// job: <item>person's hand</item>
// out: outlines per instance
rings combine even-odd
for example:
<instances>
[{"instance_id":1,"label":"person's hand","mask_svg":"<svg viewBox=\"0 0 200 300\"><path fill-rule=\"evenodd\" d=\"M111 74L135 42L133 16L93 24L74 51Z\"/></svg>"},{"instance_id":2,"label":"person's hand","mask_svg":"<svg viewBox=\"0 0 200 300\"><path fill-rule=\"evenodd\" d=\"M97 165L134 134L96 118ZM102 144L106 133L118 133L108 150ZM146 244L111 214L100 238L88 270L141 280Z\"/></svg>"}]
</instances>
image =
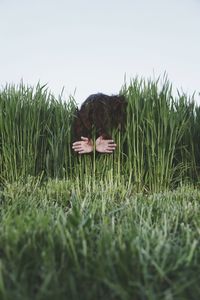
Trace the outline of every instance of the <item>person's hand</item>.
<instances>
[{"instance_id":1,"label":"person's hand","mask_svg":"<svg viewBox=\"0 0 200 300\"><path fill-rule=\"evenodd\" d=\"M104 137L100 136L96 141L96 151L100 152L101 153L113 153L113 152L115 149L117 145L115 144L113 140L106 140L102 138Z\"/></svg>"},{"instance_id":2,"label":"person's hand","mask_svg":"<svg viewBox=\"0 0 200 300\"><path fill-rule=\"evenodd\" d=\"M92 140L91 140L86 137L81 137L81 140L83 141L78 141L73 143L72 148L76 152L78 152L78 154L82 154L89 153L93 151L93 144Z\"/></svg>"}]
</instances>

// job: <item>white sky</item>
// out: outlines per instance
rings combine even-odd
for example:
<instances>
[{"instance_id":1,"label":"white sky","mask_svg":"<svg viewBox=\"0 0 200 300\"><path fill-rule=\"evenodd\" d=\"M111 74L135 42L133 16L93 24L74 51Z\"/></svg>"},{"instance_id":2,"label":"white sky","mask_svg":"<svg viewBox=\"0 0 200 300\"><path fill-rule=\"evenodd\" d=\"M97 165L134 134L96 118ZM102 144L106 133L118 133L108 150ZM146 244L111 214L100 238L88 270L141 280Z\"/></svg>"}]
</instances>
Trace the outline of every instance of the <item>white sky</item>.
<instances>
[{"instance_id":1,"label":"white sky","mask_svg":"<svg viewBox=\"0 0 200 300\"><path fill-rule=\"evenodd\" d=\"M18 84L23 77L24 83L35 85L39 80L43 84L47 83L51 91L57 96L61 91L64 85L66 98L76 90L75 99L81 104L91 93L102 92L109 94L118 93L124 81L125 72L127 80L138 75L147 78L162 75L166 71L173 86L190 94L196 91L196 98L200 102L198 95L200 88L200 0L81 0L0 0L0 86L5 85L6 82Z\"/></svg>"}]
</instances>

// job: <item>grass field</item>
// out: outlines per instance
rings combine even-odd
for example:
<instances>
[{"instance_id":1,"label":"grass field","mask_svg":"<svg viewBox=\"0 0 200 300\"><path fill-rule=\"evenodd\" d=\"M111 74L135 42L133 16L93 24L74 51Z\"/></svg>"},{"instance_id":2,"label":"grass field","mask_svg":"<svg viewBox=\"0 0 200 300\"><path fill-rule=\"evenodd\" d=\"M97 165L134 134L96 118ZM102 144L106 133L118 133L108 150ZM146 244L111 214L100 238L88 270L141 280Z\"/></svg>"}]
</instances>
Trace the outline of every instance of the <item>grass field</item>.
<instances>
[{"instance_id":1,"label":"grass field","mask_svg":"<svg viewBox=\"0 0 200 300\"><path fill-rule=\"evenodd\" d=\"M198 299L200 295L200 238L200 191L190 187L182 187L175 191L150 195L136 194L129 186L97 182L95 188L86 182L84 190L75 182L53 180L41 185L39 181L33 178L28 178L26 182L8 184L1 194L0 265L0 299L100 299L181 299Z\"/></svg>"},{"instance_id":2,"label":"grass field","mask_svg":"<svg viewBox=\"0 0 200 300\"><path fill-rule=\"evenodd\" d=\"M175 98L172 93L172 87L165 77L163 82L140 80L136 78L123 86L120 92L126 96L128 103L126 132L113 132L113 136L118 145L114 155L92 155L78 156L71 151L72 132L71 130L76 104L72 97L67 104L50 94L45 86L27 87L22 83L18 86L8 85L0 91L0 300L47 300L83 299L128 300L192 300L200 299L200 203L199 179L200 153L199 145L200 131L200 107L194 104L194 98L181 93Z\"/></svg>"}]
</instances>

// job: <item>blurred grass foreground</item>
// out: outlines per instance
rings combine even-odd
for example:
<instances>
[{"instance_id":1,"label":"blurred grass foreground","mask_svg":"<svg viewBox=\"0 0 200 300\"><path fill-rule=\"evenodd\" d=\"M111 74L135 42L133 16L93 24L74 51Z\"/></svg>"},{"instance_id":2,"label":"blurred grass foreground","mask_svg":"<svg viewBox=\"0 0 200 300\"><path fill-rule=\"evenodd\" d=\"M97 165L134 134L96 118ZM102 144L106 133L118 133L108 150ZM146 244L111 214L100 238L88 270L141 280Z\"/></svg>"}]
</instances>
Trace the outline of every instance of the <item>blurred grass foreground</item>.
<instances>
[{"instance_id":1,"label":"blurred grass foreground","mask_svg":"<svg viewBox=\"0 0 200 300\"><path fill-rule=\"evenodd\" d=\"M71 97L68 102L63 102L61 98L57 99L43 86L29 87L22 83L18 86L8 85L1 89L0 94L0 300L86 299L163 300L195 300L200 299L200 195L199 187L200 161L199 137L200 133L200 108L193 98L179 92L175 98L172 93L172 86L166 77L163 82L136 78L121 87L120 93L125 95L128 102L126 132L114 131L113 136L118 146L113 155L79 156L72 152L72 124L76 107L75 99Z\"/></svg>"}]
</instances>

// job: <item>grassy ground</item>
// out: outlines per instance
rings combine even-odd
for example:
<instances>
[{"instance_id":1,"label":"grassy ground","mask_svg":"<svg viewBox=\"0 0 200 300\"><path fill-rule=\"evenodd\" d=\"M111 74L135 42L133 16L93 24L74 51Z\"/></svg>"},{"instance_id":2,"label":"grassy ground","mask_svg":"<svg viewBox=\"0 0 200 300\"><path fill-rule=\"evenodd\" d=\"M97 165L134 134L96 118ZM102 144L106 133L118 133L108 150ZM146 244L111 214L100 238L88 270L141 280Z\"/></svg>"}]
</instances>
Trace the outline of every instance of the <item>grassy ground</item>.
<instances>
[{"instance_id":1,"label":"grassy ground","mask_svg":"<svg viewBox=\"0 0 200 300\"><path fill-rule=\"evenodd\" d=\"M200 298L200 208L200 191L191 187L182 187L172 192L167 192L150 195L138 194L128 184L122 183L89 181L86 177L84 186L80 187L79 181L50 180L45 183L41 183L39 178L28 177L25 182L20 181L5 185L0 195L1 204L0 209L0 300L54 299L85 299L89 300L100 299L128 299L135 300L142 299L191 300Z\"/></svg>"}]
</instances>

